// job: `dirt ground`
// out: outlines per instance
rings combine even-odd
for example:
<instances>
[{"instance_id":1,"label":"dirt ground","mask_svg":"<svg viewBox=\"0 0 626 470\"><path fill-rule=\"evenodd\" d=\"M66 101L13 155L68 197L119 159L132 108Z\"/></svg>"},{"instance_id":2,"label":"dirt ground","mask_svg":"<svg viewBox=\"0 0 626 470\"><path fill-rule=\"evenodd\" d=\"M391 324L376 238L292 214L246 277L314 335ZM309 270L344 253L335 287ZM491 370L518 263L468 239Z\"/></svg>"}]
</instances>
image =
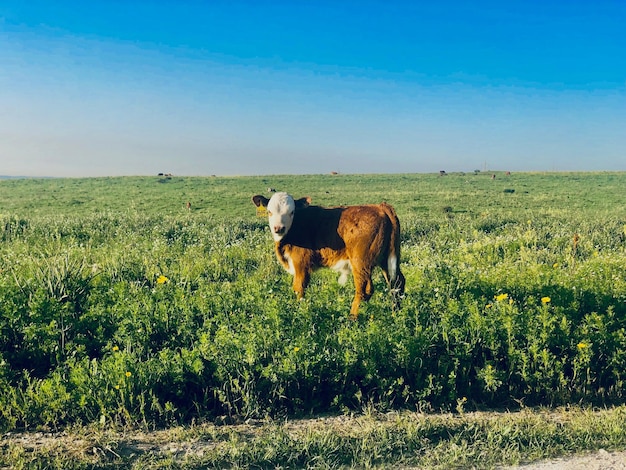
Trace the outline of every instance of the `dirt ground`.
<instances>
[{"instance_id":1,"label":"dirt ground","mask_svg":"<svg viewBox=\"0 0 626 470\"><path fill-rule=\"evenodd\" d=\"M604 450L593 453L562 458L513 467L505 467L501 470L599 470L626 470L626 452L608 452Z\"/></svg>"}]
</instances>

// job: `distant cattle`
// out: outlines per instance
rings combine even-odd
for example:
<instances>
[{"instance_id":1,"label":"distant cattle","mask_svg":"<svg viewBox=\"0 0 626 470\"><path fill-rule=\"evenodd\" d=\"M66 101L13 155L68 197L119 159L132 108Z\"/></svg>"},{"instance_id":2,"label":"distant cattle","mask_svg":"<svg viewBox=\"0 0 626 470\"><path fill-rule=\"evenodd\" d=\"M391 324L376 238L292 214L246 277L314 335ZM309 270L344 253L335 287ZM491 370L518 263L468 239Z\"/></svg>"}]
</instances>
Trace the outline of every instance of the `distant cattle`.
<instances>
[{"instance_id":1,"label":"distant cattle","mask_svg":"<svg viewBox=\"0 0 626 470\"><path fill-rule=\"evenodd\" d=\"M392 206L388 204L330 207L310 206L311 198L307 197L296 200L286 192L277 192L269 199L260 194L251 198L255 206L267 208L270 230L275 243L275 253L278 260L287 272L293 275L293 288L299 298L303 297L312 272L318 267L329 267L340 273L339 283L344 284L352 271L355 287L355 293L350 312L351 319L356 319L361 301L368 301L373 294L372 271L377 266L381 267L392 294L395 309L405 289L405 279L400 269L400 223Z\"/></svg>"}]
</instances>

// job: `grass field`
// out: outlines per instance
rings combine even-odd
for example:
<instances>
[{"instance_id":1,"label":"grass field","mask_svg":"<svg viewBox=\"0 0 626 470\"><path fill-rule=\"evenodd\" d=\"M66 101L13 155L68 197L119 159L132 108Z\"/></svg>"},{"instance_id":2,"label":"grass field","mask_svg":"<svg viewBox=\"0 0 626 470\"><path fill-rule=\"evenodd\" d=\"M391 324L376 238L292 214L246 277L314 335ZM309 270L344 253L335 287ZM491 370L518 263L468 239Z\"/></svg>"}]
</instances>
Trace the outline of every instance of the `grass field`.
<instances>
[{"instance_id":1,"label":"grass field","mask_svg":"<svg viewBox=\"0 0 626 470\"><path fill-rule=\"evenodd\" d=\"M626 367L626 173L503 174L499 172L440 175L326 175L223 178L153 177L0 180L0 431L34 430L160 428L207 422L293 419L312 415L402 411L465 413L474 410L564 406L609 407L611 446L626 446L623 429L614 423L623 415ZM381 274L374 277L376 292L355 323L347 319L354 287L337 285L335 273L319 270L304 301L295 301L290 278L276 263L265 219L258 217L250 198L271 188L313 197L313 203L325 205L388 202L395 207L402 224L402 254L407 290L402 309L392 312ZM289 463L289 458L239 461L229 456L231 466L366 466L399 461L415 461L429 447L423 440L404 447L390 444L377 460L362 460L351 447L341 451L341 458L325 463L314 457L337 442L326 436L309 456ZM600 446L595 430L580 449ZM278 447L283 454L296 444L286 437ZM114 456L102 461L114 466Z\"/></svg>"}]
</instances>

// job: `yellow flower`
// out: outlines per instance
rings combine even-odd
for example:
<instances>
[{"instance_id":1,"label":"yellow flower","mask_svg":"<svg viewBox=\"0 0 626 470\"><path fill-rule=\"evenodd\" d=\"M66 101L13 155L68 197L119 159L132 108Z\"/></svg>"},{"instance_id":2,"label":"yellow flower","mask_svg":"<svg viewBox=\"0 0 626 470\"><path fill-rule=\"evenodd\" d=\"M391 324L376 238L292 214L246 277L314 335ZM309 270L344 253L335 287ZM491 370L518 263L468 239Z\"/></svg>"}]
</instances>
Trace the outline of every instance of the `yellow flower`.
<instances>
[{"instance_id":1,"label":"yellow flower","mask_svg":"<svg viewBox=\"0 0 626 470\"><path fill-rule=\"evenodd\" d=\"M490 303L486 305L486 308L489 309L493 307L494 306Z\"/></svg>"},{"instance_id":2,"label":"yellow flower","mask_svg":"<svg viewBox=\"0 0 626 470\"><path fill-rule=\"evenodd\" d=\"M296 347L298 346L294 347L294 352L298 352L300 349L300 347Z\"/></svg>"},{"instance_id":3,"label":"yellow flower","mask_svg":"<svg viewBox=\"0 0 626 470\"><path fill-rule=\"evenodd\" d=\"M119 351L119 347L116 345L112 347L112 350L115 352Z\"/></svg>"},{"instance_id":4,"label":"yellow flower","mask_svg":"<svg viewBox=\"0 0 626 470\"><path fill-rule=\"evenodd\" d=\"M504 300L508 299L508 294L504 293L502 294L498 294L500 295L495 296L495 300L499 302Z\"/></svg>"},{"instance_id":5,"label":"yellow flower","mask_svg":"<svg viewBox=\"0 0 626 470\"><path fill-rule=\"evenodd\" d=\"M163 284L169 281L169 280L166 276L162 275L161 275L156 279L157 284Z\"/></svg>"},{"instance_id":6,"label":"yellow flower","mask_svg":"<svg viewBox=\"0 0 626 470\"><path fill-rule=\"evenodd\" d=\"M553 265L553 268L557 268L559 267L559 263L555 262Z\"/></svg>"},{"instance_id":7,"label":"yellow flower","mask_svg":"<svg viewBox=\"0 0 626 470\"><path fill-rule=\"evenodd\" d=\"M125 374L126 377L129 378L131 377L132 373L129 371L128 370Z\"/></svg>"},{"instance_id":8,"label":"yellow flower","mask_svg":"<svg viewBox=\"0 0 626 470\"><path fill-rule=\"evenodd\" d=\"M551 298L547 296L543 297L541 299L542 304L547 304L551 302Z\"/></svg>"},{"instance_id":9,"label":"yellow flower","mask_svg":"<svg viewBox=\"0 0 626 470\"><path fill-rule=\"evenodd\" d=\"M120 386L119 385L115 385L114 389L115 388L117 390L121 389L120 388Z\"/></svg>"},{"instance_id":10,"label":"yellow flower","mask_svg":"<svg viewBox=\"0 0 626 470\"><path fill-rule=\"evenodd\" d=\"M577 344L578 349L582 350L583 349L587 348L589 346L586 344L587 343L581 342Z\"/></svg>"}]
</instances>

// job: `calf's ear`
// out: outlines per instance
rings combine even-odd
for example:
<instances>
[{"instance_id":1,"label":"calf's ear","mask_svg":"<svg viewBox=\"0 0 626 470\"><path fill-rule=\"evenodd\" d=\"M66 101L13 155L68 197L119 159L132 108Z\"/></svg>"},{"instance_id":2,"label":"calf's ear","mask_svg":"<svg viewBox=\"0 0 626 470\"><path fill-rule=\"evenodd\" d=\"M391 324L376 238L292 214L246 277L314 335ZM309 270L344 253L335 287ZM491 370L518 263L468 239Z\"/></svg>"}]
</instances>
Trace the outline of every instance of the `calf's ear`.
<instances>
[{"instance_id":1,"label":"calf's ear","mask_svg":"<svg viewBox=\"0 0 626 470\"><path fill-rule=\"evenodd\" d=\"M295 201L295 204L296 208L305 208L309 206L311 202L311 198L310 196L306 196Z\"/></svg>"},{"instance_id":2,"label":"calf's ear","mask_svg":"<svg viewBox=\"0 0 626 470\"><path fill-rule=\"evenodd\" d=\"M256 195L252 197L252 202L258 207L267 207L267 205L269 201L269 199L261 195Z\"/></svg>"}]
</instances>

